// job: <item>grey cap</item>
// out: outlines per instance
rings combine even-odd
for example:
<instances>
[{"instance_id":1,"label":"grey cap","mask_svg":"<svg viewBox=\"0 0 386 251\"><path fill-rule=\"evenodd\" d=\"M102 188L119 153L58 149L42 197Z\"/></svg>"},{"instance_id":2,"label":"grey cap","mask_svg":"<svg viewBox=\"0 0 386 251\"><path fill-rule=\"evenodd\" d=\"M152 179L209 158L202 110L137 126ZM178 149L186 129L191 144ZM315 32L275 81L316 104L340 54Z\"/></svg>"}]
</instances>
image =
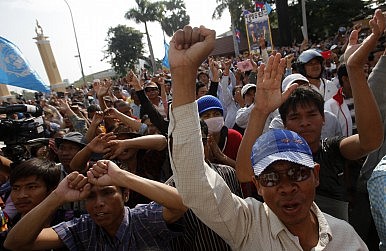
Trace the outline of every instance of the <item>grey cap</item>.
<instances>
[{"instance_id":1,"label":"grey cap","mask_svg":"<svg viewBox=\"0 0 386 251\"><path fill-rule=\"evenodd\" d=\"M71 142L79 145L83 147L87 145L84 140L84 136L81 133L77 132L70 132L66 134L65 134L63 138L55 138L55 143L57 147L59 147L61 143L66 142Z\"/></svg>"}]
</instances>

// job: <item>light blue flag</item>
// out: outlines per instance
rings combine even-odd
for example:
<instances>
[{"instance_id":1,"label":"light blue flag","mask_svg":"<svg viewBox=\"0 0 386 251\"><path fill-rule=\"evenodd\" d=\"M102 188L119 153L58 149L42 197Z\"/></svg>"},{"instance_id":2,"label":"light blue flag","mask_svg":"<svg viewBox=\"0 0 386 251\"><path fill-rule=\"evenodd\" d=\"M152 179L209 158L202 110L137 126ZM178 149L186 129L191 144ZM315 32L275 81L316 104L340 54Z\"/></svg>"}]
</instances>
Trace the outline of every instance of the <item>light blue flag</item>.
<instances>
[{"instance_id":1,"label":"light blue flag","mask_svg":"<svg viewBox=\"0 0 386 251\"><path fill-rule=\"evenodd\" d=\"M0 36L0 83L20 87L37 91L45 92L49 92L49 89L38 75L36 71L32 69L27 61L21 52L16 45L4 38Z\"/></svg>"},{"instance_id":2,"label":"light blue flag","mask_svg":"<svg viewBox=\"0 0 386 251\"><path fill-rule=\"evenodd\" d=\"M270 13L272 10L271 6L267 3L264 4L266 5L264 5L268 14L270 14Z\"/></svg>"},{"instance_id":3,"label":"light blue flag","mask_svg":"<svg viewBox=\"0 0 386 251\"><path fill-rule=\"evenodd\" d=\"M169 44L168 45L164 39L165 55L162 61L162 64L165 68L170 69L169 61L168 60Z\"/></svg>"}]
</instances>

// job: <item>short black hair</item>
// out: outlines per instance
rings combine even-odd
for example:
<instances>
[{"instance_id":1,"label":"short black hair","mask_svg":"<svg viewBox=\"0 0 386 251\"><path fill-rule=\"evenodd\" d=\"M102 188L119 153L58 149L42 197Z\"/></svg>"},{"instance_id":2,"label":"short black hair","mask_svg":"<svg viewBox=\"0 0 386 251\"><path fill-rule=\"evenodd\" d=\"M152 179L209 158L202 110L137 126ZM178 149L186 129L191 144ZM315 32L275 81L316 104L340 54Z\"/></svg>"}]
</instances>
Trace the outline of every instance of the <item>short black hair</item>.
<instances>
[{"instance_id":1,"label":"short black hair","mask_svg":"<svg viewBox=\"0 0 386 251\"><path fill-rule=\"evenodd\" d=\"M206 87L206 84L205 84L201 82L197 82L196 85L196 95L198 95L198 92L200 88L205 87Z\"/></svg>"},{"instance_id":2,"label":"short black hair","mask_svg":"<svg viewBox=\"0 0 386 251\"><path fill-rule=\"evenodd\" d=\"M48 160L36 158L32 158L25 161L21 162L13 167L12 167L10 175L10 184L11 186L20 179L32 176L36 176L38 178L42 179L46 186L48 191L51 191L56 188L60 181L61 174L60 167L54 162Z\"/></svg>"},{"instance_id":3,"label":"short black hair","mask_svg":"<svg viewBox=\"0 0 386 251\"><path fill-rule=\"evenodd\" d=\"M348 74L347 69L345 64L341 64L338 68L337 70L337 74L339 82L340 85L343 86L343 78L344 76L348 76Z\"/></svg>"},{"instance_id":4,"label":"short black hair","mask_svg":"<svg viewBox=\"0 0 386 251\"><path fill-rule=\"evenodd\" d=\"M101 109L99 105L95 104L91 104L91 105L87 107L87 112L89 113L99 111L101 111Z\"/></svg>"},{"instance_id":5,"label":"short black hair","mask_svg":"<svg viewBox=\"0 0 386 251\"><path fill-rule=\"evenodd\" d=\"M322 116L324 117L324 100L321 94L315 90L308 86L299 86L293 91L289 97L279 108L279 112L284 125L286 125L286 118L289 112L295 110L299 106L304 106L315 105Z\"/></svg>"},{"instance_id":6,"label":"short black hair","mask_svg":"<svg viewBox=\"0 0 386 251\"><path fill-rule=\"evenodd\" d=\"M232 89L232 96L235 96L237 88L238 89L240 89L240 92L243 86L241 85L237 85L233 87L235 88Z\"/></svg>"}]
</instances>

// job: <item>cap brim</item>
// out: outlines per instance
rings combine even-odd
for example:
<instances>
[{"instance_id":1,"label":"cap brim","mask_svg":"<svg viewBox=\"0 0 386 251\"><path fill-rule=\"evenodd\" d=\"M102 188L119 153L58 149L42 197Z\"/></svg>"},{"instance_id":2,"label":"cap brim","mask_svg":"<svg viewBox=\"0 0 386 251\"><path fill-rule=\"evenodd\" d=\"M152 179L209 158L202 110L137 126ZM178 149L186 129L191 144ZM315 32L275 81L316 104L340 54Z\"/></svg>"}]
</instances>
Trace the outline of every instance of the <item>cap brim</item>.
<instances>
[{"instance_id":1,"label":"cap brim","mask_svg":"<svg viewBox=\"0 0 386 251\"><path fill-rule=\"evenodd\" d=\"M258 176L270 165L275 162L281 160L290 162L294 163L311 168L314 168L314 162L312 158L307 154L299 152L295 152L291 151L292 152L279 152L268 156L264 158L257 163L253 166L253 170L255 175Z\"/></svg>"},{"instance_id":2,"label":"cap brim","mask_svg":"<svg viewBox=\"0 0 386 251\"><path fill-rule=\"evenodd\" d=\"M55 138L55 144L57 147L64 142L68 142L73 143L79 145L83 147L87 145L88 144L82 143L81 143L67 139L59 138Z\"/></svg>"},{"instance_id":3,"label":"cap brim","mask_svg":"<svg viewBox=\"0 0 386 251\"><path fill-rule=\"evenodd\" d=\"M200 111L199 110L199 115L202 115L202 113L206 112L206 111L215 109L218 110L223 114L223 110L218 107L208 107L204 109Z\"/></svg>"}]
</instances>

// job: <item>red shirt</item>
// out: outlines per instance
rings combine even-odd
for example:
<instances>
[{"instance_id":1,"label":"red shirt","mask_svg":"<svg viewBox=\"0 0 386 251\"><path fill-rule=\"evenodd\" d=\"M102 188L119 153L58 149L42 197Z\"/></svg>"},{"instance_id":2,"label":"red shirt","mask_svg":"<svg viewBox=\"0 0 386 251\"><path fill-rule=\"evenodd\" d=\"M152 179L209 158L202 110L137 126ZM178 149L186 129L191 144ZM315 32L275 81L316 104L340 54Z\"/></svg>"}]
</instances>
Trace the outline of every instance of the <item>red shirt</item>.
<instances>
[{"instance_id":1,"label":"red shirt","mask_svg":"<svg viewBox=\"0 0 386 251\"><path fill-rule=\"evenodd\" d=\"M237 131L233 129L228 129L228 131L225 148L223 152L225 155L234 160L236 160L236 158L240 144L242 139L242 135Z\"/></svg>"}]
</instances>

